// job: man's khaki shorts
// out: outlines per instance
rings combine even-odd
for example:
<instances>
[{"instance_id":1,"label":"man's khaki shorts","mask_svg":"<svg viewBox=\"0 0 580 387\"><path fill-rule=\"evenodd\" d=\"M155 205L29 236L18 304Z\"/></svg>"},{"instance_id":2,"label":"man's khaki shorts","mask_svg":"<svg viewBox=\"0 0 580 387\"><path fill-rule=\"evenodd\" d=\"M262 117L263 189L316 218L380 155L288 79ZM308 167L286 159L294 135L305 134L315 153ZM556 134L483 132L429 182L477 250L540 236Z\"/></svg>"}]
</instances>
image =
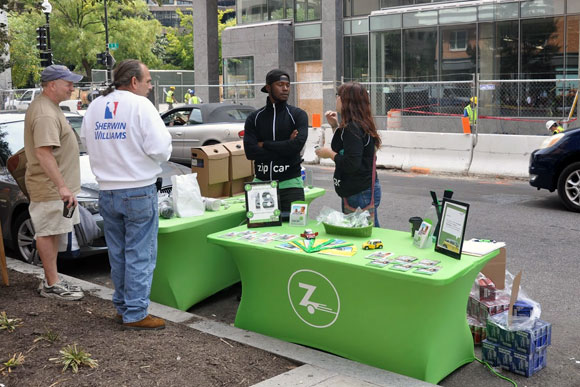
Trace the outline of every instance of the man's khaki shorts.
<instances>
[{"instance_id":1,"label":"man's khaki shorts","mask_svg":"<svg viewBox=\"0 0 580 387\"><path fill-rule=\"evenodd\" d=\"M29 212L35 232L35 236L47 236L63 234L73 231L73 225L80 223L80 217L78 207L74 212L72 218L67 218L63 216L63 210L64 202L60 200L55 201L39 202L31 202L29 206Z\"/></svg>"}]
</instances>

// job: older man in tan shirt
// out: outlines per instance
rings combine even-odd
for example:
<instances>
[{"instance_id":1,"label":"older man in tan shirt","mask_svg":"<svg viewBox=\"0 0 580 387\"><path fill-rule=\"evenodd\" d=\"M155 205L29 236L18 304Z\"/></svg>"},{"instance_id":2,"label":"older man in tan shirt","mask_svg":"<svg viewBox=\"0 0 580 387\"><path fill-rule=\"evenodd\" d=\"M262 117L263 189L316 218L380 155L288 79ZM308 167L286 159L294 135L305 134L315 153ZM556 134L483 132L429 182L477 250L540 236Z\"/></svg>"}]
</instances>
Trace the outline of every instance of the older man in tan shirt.
<instances>
[{"instance_id":1,"label":"older man in tan shirt","mask_svg":"<svg viewBox=\"0 0 580 387\"><path fill-rule=\"evenodd\" d=\"M78 141L76 135L59 107L59 103L70 98L73 88L73 83L81 80L82 76L71 72L64 65L50 65L41 74L42 93L30 105L26 113L24 139L27 161L26 186L30 196L29 211L34 228L37 248L44 270L45 278L39 286L39 291L42 296L66 300L78 300L84 296L82 289L59 279L57 271L57 260L59 236L73 231L73 225L79 223L79 212L74 210L78 204L76 196L80 191L80 173ZM64 207L73 211L72 217L64 217Z\"/></svg>"}]
</instances>

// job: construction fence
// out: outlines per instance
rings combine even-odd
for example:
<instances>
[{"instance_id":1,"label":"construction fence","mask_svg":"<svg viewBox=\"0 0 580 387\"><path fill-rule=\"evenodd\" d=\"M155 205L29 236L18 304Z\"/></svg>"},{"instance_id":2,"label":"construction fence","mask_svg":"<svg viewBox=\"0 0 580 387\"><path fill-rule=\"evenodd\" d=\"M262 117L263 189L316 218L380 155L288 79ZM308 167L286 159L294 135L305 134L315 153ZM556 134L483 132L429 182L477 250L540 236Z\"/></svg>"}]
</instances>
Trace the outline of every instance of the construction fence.
<instances>
[{"instance_id":1,"label":"construction fence","mask_svg":"<svg viewBox=\"0 0 580 387\"><path fill-rule=\"evenodd\" d=\"M462 132L461 118L472 96L477 98L478 120L471 130L481 133L537 135L547 133L544 125L547 120L556 120L569 129L578 127L576 106L579 79L484 80L475 78L467 81L423 82L363 82L369 93L373 111L379 129L388 130L439 132ZM242 83L219 85L196 85L191 73L160 72L155 74L152 91L149 97L160 111L167 110L166 93L172 85L176 88L174 94L178 104L188 103L184 97L189 89L195 89L197 96L218 96L219 101L249 105L256 107L264 106L266 95L260 91L264 83ZM334 91L342 82L312 81L292 82L291 89L292 102L307 111L313 126L312 116L316 114L323 119L324 107L334 105ZM1 109L24 109L34 96L33 89L21 90L0 90ZM85 107L98 92L107 86L102 80L88 84L79 84L71 99L79 99ZM331 96L333 100L325 105L323 98ZM333 92L324 94L325 89ZM94 79L98 79L97 74L93 74Z\"/></svg>"}]
</instances>

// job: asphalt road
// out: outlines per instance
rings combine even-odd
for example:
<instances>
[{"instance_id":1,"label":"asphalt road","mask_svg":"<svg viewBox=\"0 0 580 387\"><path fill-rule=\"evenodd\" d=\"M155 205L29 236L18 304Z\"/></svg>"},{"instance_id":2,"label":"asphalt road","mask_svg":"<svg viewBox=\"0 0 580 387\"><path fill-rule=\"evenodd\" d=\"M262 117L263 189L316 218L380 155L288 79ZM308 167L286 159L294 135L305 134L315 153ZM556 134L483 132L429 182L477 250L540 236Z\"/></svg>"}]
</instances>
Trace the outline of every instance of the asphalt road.
<instances>
[{"instance_id":1,"label":"asphalt road","mask_svg":"<svg viewBox=\"0 0 580 387\"><path fill-rule=\"evenodd\" d=\"M429 191L434 189L440 196L445 189L453 189L455 199L470 203L466 234L467 239L474 237L500 240L507 242L507 269L515 274L522 269L522 289L528 296L542 305L542 319L553 324L552 346L548 350L548 367L530 378L521 377L503 370L504 375L516 381L519 386L580 386L580 306L578 284L580 256L579 247L580 215L566 211L560 203L556 193L535 190L524 180L478 178L451 176L427 176L380 170L379 177L383 193L379 211L379 219L382 227L408 231L408 219L412 216L424 216L431 202ZM238 284L191 308L190 312L228 323L233 323L239 295L241 291ZM439 384L446 386L460 386L483 387L508 385L476 361L459 369ZM83 260L60 263L59 270L63 273L112 287L108 274L109 268L105 255ZM326 188L328 192L325 196L314 201L309 213L317 214L324 205L339 209L340 203L332 188L332 168L313 167L315 186ZM476 355L480 358L481 352L476 348ZM425 321L425 329L429 329L429 322Z\"/></svg>"}]
</instances>

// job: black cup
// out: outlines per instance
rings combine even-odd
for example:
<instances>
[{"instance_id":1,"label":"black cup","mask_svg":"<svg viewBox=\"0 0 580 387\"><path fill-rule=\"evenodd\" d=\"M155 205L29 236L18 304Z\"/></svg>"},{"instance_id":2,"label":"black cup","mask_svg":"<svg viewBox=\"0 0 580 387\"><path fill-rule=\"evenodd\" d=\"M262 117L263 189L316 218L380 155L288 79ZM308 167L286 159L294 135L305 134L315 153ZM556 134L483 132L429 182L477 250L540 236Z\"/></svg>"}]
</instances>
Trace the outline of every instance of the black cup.
<instances>
[{"instance_id":1,"label":"black cup","mask_svg":"<svg viewBox=\"0 0 580 387\"><path fill-rule=\"evenodd\" d=\"M420 227L422 223L423 219L420 217L412 217L409 219L411 231L411 236L414 237L415 233Z\"/></svg>"}]
</instances>

